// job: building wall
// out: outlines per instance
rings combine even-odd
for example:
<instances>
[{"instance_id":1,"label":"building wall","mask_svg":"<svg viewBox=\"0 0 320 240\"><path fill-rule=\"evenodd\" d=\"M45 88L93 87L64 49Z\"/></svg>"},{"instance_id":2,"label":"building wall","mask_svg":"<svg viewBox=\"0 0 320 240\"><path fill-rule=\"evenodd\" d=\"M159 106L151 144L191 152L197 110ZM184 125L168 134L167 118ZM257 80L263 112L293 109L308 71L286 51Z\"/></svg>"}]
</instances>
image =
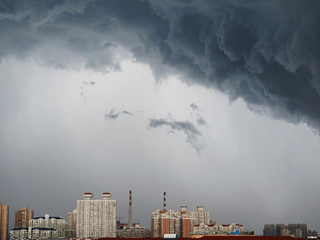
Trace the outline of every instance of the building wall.
<instances>
[{"instance_id":1,"label":"building wall","mask_svg":"<svg viewBox=\"0 0 320 240\"><path fill-rule=\"evenodd\" d=\"M17 228L28 228L29 226L29 221L34 217L34 213L33 211L29 211L28 208L24 207L22 207L21 210L19 210L15 211L15 222L14 227Z\"/></svg>"},{"instance_id":2,"label":"building wall","mask_svg":"<svg viewBox=\"0 0 320 240\"><path fill-rule=\"evenodd\" d=\"M7 240L8 238L8 232L9 214L9 206L5 206L0 203L0 239L3 240Z\"/></svg>"},{"instance_id":3,"label":"building wall","mask_svg":"<svg viewBox=\"0 0 320 240\"><path fill-rule=\"evenodd\" d=\"M165 234L176 234L180 237L190 237L190 233L193 232L194 218L190 217L186 211L180 211L174 212L171 208L169 211L157 209L156 211L151 213L151 236L154 238L163 238Z\"/></svg>"},{"instance_id":4,"label":"building wall","mask_svg":"<svg viewBox=\"0 0 320 240\"><path fill-rule=\"evenodd\" d=\"M264 236L293 236L297 238L305 238L307 235L307 225L298 223L299 224L292 224L292 223L287 225L283 224L275 224L277 225L272 224L268 224L264 225L264 229L263 232Z\"/></svg>"},{"instance_id":5,"label":"building wall","mask_svg":"<svg viewBox=\"0 0 320 240\"><path fill-rule=\"evenodd\" d=\"M19 240L19 239L23 239L28 238L28 228L13 228L15 229L11 229L10 232L10 239L15 238Z\"/></svg>"},{"instance_id":6,"label":"building wall","mask_svg":"<svg viewBox=\"0 0 320 240\"><path fill-rule=\"evenodd\" d=\"M204 208L201 206L197 206L197 211L188 211L188 215L193 218L195 219L195 225L199 225L203 223L203 224L208 225L210 225L210 212L208 211L204 211Z\"/></svg>"},{"instance_id":7,"label":"building wall","mask_svg":"<svg viewBox=\"0 0 320 240\"><path fill-rule=\"evenodd\" d=\"M34 228L51 228L56 230L55 235L52 237L61 238L65 238L66 227L66 223L64 219L60 217L51 217L47 214L43 217L35 217L29 221L29 227Z\"/></svg>"},{"instance_id":8,"label":"building wall","mask_svg":"<svg viewBox=\"0 0 320 240\"><path fill-rule=\"evenodd\" d=\"M75 238L76 236L77 219L77 211L76 209L72 212L68 212L68 219L66 231L66 237L69 238Z\"/></svg>"},{"instance_id":9,"label":"building wall","mask_svg":"<svg viewBox=\"0 0 320 240\"><path fill-rule=\"evenodd\" d=\"M92 199L92 193L91 196L84 194L85 200L77 200L77 223L76 234L77 238L97 238L112 237L116 237L116 218L117 204L116 200L111 199L111 194L107 196L103 196L103 200L98 200Z\"/></svg>"}]
</instances>

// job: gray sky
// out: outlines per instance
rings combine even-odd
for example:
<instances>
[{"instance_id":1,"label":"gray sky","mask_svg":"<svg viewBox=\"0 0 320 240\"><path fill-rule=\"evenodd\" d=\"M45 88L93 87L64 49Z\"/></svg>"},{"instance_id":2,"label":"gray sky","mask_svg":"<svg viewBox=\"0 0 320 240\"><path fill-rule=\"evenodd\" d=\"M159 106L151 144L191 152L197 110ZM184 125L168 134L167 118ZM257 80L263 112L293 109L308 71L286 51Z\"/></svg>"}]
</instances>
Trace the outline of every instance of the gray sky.
<instances>
[{"instance_id":1,"label":"gray sky","mask_svg":"<svg viewBox=\"0 0 320 240\"><path fill-rule=\"evenodd\" d=\"M48 214L66 217L67 211L72 211L84 192L93 192L98 199L103 191L110 191L118 202L118 217L127 222L129 189L133 191L133 220L150 227L150 212L162 206L162 192L167 191L167 206L178 211L179 205L188 205L190 210L201 204L211 212L211 217L223 223L241 222L247 228L261 234L264 223L307 223L310 229L320 230L318 202L320 195L317 178L320 167L320 120L320 49L318 43L320 39L319 1L131 1L2 1L0 5L0 151L0 201L10 206L12 223L14 210L26 205L38 215Z\"/></svg>"}]
</instances>

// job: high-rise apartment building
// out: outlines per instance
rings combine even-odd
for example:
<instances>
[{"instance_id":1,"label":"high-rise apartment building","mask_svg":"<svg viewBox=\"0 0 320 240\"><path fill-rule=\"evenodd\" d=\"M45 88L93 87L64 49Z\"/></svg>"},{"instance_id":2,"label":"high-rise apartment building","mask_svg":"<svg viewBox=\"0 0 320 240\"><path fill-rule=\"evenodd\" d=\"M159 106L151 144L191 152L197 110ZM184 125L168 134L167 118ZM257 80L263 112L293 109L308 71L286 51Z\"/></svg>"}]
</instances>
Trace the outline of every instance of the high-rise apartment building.
<instances>
[{"instance_id":1,"label":"high-rise apartment building","mask_svg":"<svg viewBox=\"0 0 320 240\"><path fill-rule=\"evenodd\" d=\"M206 225L210 225L210 212L208 211L204 211L204 207L202 206L197 206L197 211L188 211L188 214L190 217L195 219L195 225L205 224Z\"/></svg>"},{"instance_id":2,"label":"high-rise apartment building","mask_svg":"<svg viewBox=\"0 0 320 240\"><path fill-rule=\"evenodd\" d=\"M263 235L266 236L277 236L277 230L275 225L273 224L266 224L265 226L264 224Z\"/></svg>"},{"instance_id":3,"label":"high-rise apartment building","mask_svg":"<svg viewBox=\"0 0 320 240\"><path fill-rule=\"evenodd\" d=\"M288 230L290 231L291 235L296 236L294 237L306 238L307 236L307 224L303 224L299 223L298 224L294 224L290 223L292 224L288 224Z\"/></svg>"},{"instance_id":4,"label":"high-rise apartment building","mask_svg":"<svg viewBox=\"0 0 320 240\"><path fill-rule=\"evenodd\" d=\"M188 212L187 212L185 207L181 207L181 211L174 212L172 209L168 210L162 210L158 209L154 212L151 213L151 234L153 238L163 238L165 234L176 234L180 237L189 238L191 233L193 232L194 218L189 216Z\"/></svg>"},{"instance_id":5,"label":"high-rise apartment building","mask_svg":"<svg viewBox=\"0 0 320 240\"><path fill-rule=\"evenodd\" d=\"M72 212L68 212L68 219L66 231L66 237L69 238L75 238L76 236L77 217L77 211L76 209Z\"/></svg>"},{"instance_id":6,"label":"high-rise apartment building","mask_svg":"<svg viewBox=\"0 0 320 240\"><path fill-rule=\"evenodd\" d=\"M34 216L34 211L29 211L27 207L22 207L21 210L19 210L15 211L15 222L14 227L17 228L28 228L29 226L29 222Z\"/></svg>"},{"instance_id":7,"label":"high-rise apartment building","mask_svg":"<svg viewBox=\"0 0 320 240\"><path fill-rule=\"evenodd\" d=\"M7 240L8 238L8 232L9 214L9 206L4 206L0 201L0 240Z\"/></svg>"},{"instance_id":8,"label":"high-rise apartment building","mask_svg":"<svg viewBox=\"0 0 320 240\"><path fill-rule=\"evenodd\" d=\"M298 238L303 238L307 237L307 225L305 224L292 224L292 223L287 225L283 224L275 224L277 225L272 224L268 224L264 225L263 234L265 236L292 236Z\"/></svg>"},{"instance_id":9,"label":"high-rise apartment building","mask_svg":"<svg viewBox=\"0 0 320 240\"><path fill-rule=\"evenodd\" d=\"M104 238L108 237L111 238L116 238L116 218L117 204L116 200L112 199L110 193L102 193L102 199L93 199L93 193L84 193L84 200L77 200L77 223L76 234L77 238Z\"/></svg>"}]
</instances>

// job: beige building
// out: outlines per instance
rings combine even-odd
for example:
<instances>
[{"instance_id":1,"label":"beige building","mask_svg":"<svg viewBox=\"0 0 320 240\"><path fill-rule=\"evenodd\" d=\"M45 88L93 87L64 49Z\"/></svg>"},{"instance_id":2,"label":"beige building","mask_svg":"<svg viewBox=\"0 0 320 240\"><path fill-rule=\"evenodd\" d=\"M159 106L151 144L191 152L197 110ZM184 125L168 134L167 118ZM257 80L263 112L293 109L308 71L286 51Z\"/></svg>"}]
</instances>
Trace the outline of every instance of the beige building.
<instances>
[{"instance_id":1,"label":"beige building","mask_svg":"<svg viewBox=\"0 0 320 240\"><path fill-rule=\"evenodd\" d=\"M188 211L188 215L193 218L195 219L195 225L205 224L206 225L210 225L210 212L208 211L204 211L204 207L202 206L197 206L197 211Z\"/></svg>"},{"instance_id":2,"label":"beige building","mask_svg":"<svg viewBox=\"0 0 320 240\"><path fill-rule=\"evenodd\" d=\"M77 217L77 211L76 209L72 212L68 212L68 218L66 232L66 237L69 238L75 238L76 236Z\"/></svg>"},{"instance_id":3,"label":"beige building","mask_svg":"<svg viewBox=\"0 0 320 240\"><path fill-rule=\"evenodd\" d=\"M7 240L8 238L8 232L9 214L9 206L4 206L0 201L0 240Z\"/></svg>"},{"instance_id":4,"label":"beige building","mask_svg":"<svg viewBox=\"0 0 320 240\"><path fill-rule=\"evenodd\" d=\"M14 228L28 228L29 226L29 222L34 216L34 211L29 211L27 207L22 207L21 210L19 210L15 211L15 221Z\"/></svg>"},{"instance_id":5,"label":"beige building","mask_svg":"<svg viewBox=\"0 0 320 240\"><path fill-rule=\"evenodd\" d=\"M84 200L77 200L77 217L76 238L116 238L116 220L117 204L116 200L112 199L110 193L102 193L102 199L93 199L93 193L84 193Z\"/></svg>"}]
</instances>

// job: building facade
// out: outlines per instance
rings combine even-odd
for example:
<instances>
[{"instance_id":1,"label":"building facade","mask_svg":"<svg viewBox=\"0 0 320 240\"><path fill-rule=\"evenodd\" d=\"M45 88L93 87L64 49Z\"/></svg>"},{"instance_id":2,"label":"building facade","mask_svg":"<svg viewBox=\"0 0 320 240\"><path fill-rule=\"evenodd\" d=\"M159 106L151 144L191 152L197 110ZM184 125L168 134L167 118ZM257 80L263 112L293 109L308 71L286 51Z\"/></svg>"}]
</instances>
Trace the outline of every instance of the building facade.
<instances>
[{"instance_id":1,"label":"building facade","mask_svg":"<svg viewBox=\"0 0 320 240\"><path fill-rule=\"evenodd\" d=\"M40 229L44 228L47 229L55 229L54 236L51 237L58 238L64 238L67 236L65 235L66 229L66 224L65 220L61 217L50 217L49 214L47 214L43 217L35 217L29 221L29 228Z\"/></svg>"},{"instance_id":2,"label":"building facade","mask_svg":"<svg viewBox=\"0 0 320 240\"><path fill-rule=\"evenodd\" d=\"M188 214L190 217L195 219L195 225L205 224L206 225L210 225L210 212L208 211L204 211L204 207L202 206L197 206L197 211L188 211ZM187 210L187 208L188 207L184 206L185 210Z\"/></svg>"},{"instance_id":3,"label":"building facade","mask_svg":"<svg viewBox=\"0 0 320 240\"><path fill-rule=\"evenodd\" d=\"M76 236L77 217L77 211L76 209L72 212L68 212L68 218L66 230L66 237L69 238L75 238Z\"/></svg>"},{"instance_id":4,"label":"building facade","mask_svg":"<svg viewBox=\"0 0 320 240\"><path fill-rule=\"evenodd\" d=\"M266 224L264 225L263 234L265 236L277 236L277 232L276 227L274 224Z\"/></svg>"},{"instance_id":5,"label":"building facade","mask_svg":"<svg viewBox=\"0 0 320 240\"><path fill-rule=\"evenodd\" d=\"M77 217L76 238L116 238L116 220L117 204L116 200L112 199L110 193L102 193L102 199L93 199L93 193L84 193L84 200L77 200Z\"/></svg>"},{"instance_id":6,"label":"building facade","mask_svg":"<svg viewBox=\"0 0 320 240\"><path fill-rule=\"evenodd\" d=\"M50 228L34 228L30 227L28 228L15 228L10 230L10 239L15 239L19 240L26 239L42 239L57 238L57 233L56 229Z\"/></svg>"},{"instance_id":7,"label":"building facade","mask_svg":"<svg viewBox=\"0 0 320 240\"><path fill-rule=\"evenodd\" d=\"M196 235L240 235L244 234L244 228L242 224L238 224L234 223L230 224L222 224L218 223L207 225L203 223L199 224L201 225L194 225L194 230L193 234Z\"/></svg>"},{"instance_id":8,"label":"building facade","mask_svg":"<svg viewBox=\"0 0 320 240\"><path fill-rule=\"evenodd\" d=\"M188 214L185 207L181 207L181 211L174 212L171 208L169 211L157 209L156 211L151 213L151 236L154 238L163 238L165 234L177 234L178 237L189 238L191 233L193 232L193 228L195 219Z\"/></svg>"},{"instance_id":9,"label":"building facade","mask_svg":"<svg viewBox=\"0 0 320 240\"><path fill-rule=\"evenodd\" d=\"M291 236L297 238L306 238L308 234L307 229L307 224L302 223L304 224L299 223L297 224L292 224L292 223L287 225L283 224L275 224L277 225L272 224L268 224L264 225L263 234L265 236Z\"/></svg>"},{"instance_id":10,"label":"building facade","mask_svg":"<svg viewBox=\"0 0 320 240\"><path fill-rule=\"evenodd\" d=\"M27 207L22 207L21 210L19 210L15 211L15 221L14 228L28 228L29 226L29 222L34 216L34 211L29 211Z\"/></svg>"},{"instance_id":11,"label":"building facade","mask_svg":"<svg viewBox=\"0 0 320 240\"><path fill-rule=\"evenodd\" d=\"M119 225L119 229L117 231L117 238L145 238L150 237L150 231L144 227L139 225L139 223L133 223L131 227L126 227L126 224L123 225L121 230Z\"/></svg>"},{"instance_id":12,"label":"building facade","mask_svg":"<svg viewBox=\"0 0 320 240\"><path fill-rule=\"evenodd\" d=\"M0 240L7 240L8 238L8 233L9 215L9 206L4 206L0 201Z\"/></svg>"}]
</instances>

